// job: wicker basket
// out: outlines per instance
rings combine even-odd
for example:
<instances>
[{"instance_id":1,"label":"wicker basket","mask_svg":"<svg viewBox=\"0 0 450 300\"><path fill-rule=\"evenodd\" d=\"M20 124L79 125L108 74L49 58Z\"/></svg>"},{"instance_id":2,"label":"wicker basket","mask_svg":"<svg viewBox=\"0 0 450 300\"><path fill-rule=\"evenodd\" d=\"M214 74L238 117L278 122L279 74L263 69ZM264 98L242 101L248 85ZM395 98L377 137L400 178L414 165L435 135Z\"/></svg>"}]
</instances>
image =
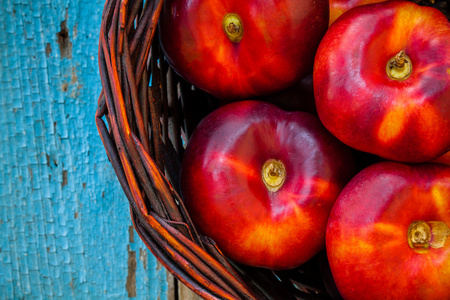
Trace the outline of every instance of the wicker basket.
<instances>
[{"instance_id":1,"label":"wicker basket","mask_svg":"<svg viewBox=\"0 0 450 300\"><path fill-rule=\"evenodd\" d=\"M98 101L96 124L108 156L130 204L132 221L136 230L149 249L174 276L200 296L207 299L340 299L339 293L335 289L324 252L320 253L301 267L287 271L273 271L239 265L227 260L211 239L198 235L184 207L179 192L178 177L184 146L198 122L218 105L218 101L184 81L172 71L161 54L156 28L163 1L123 0L107 0L104 8L100 34L99 61L103 89Z\"/></svg>"},{"instance_id":2,"label":"wicker basket","mask_svg":"<svg viewBox=\"0 0 450 300\"><path fill-rule=\"evenodd\" d=\"M156 28L163 1L121 0L108 0L105 4L101 26L99 49L99 62L103 89L98 101L96 124L106 151L120 183L130 203L131 215L135 229L149 249L174 276L196 293L206 299L330 299L325 287L321 267L326 271L325 255L322 253L298 269L277 272L234 264L226 259L211 239L198 235L184 207L179 193L178 176L185 143L199 121L217 106L217 100L187 83L174 73L161 55Z\"/></svg>"}]
</instances>

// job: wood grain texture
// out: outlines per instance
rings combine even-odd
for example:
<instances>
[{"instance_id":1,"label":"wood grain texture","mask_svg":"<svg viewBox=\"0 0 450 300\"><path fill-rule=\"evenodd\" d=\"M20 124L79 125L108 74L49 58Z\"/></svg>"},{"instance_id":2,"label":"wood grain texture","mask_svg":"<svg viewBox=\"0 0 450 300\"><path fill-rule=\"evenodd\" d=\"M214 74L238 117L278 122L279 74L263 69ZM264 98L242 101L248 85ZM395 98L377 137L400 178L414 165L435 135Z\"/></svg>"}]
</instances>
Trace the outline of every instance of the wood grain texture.
<instances>
[{"instance_id":1,"label":"wood grain texture","mask_svg":"<svg viewBox=\"0 0 450 300\"><path fill-rule=\"evenodd\" d=\"M98 69L97 54L99 26L104 2L100 0L2 0L0 12L0 299L94 299L135 297L139 299L167 299L167 274L135 233L130 220L128 203L110 165L95 126L94 116L101 87Z\"/></svg>"}]
</instances>

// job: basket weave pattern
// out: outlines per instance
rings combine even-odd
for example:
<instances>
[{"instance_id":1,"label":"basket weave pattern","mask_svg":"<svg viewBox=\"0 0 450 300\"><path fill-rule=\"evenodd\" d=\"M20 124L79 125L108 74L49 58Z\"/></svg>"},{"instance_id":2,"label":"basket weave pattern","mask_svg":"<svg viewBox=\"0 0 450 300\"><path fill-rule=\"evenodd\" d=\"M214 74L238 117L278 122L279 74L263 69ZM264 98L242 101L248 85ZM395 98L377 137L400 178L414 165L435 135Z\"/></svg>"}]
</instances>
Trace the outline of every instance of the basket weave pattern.
<instances>
[{"instance_id":1,"label":"basket weave pattern","mask_svg":"<svg viewBox=\"0 0 450 300\"><path fill-rule=\"evenodd\" d=\"M191 221L179 193L178 180L181 159L186 142L198 122L217 106L216 100L184 81L172 71L161 54L156 28L163 1L123 0L110 0L105 3L102 20L99 45L99 64L103 89L99 97L96 115L96 124L111 164L130 204L132 221L137 232L150 250L170 272L184 284L205 299L328 299L319 270L319 261L314 259L297 269L278 272L238 265L226 259L211 239L199 235Z\"/></svg>"}]
</instances>

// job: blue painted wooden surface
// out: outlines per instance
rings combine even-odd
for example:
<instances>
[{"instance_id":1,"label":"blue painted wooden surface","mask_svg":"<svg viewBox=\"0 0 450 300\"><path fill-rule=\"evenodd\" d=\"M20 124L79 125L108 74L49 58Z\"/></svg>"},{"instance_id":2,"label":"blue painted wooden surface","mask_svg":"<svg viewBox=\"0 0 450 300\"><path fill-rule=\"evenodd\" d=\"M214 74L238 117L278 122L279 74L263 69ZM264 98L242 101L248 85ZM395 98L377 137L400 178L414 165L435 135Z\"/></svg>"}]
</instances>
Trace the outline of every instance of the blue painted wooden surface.
<instances>
[{"instance_id":1,"label":"blue painted wooden surface","mask_svg":"<svg viewBox=\"0 0 450 300\"><path fill-rule=\"evenodd\" d=\"M100 0L2 0L0 7L0 299L57 299L61 298L94 299L135 297L145 299L167 299L166 271L157 262L132 229L127 202L108 161L94 122L97 98L101 89L97 58L98 35L104 1Z\"/></svg>"}]
</instances>

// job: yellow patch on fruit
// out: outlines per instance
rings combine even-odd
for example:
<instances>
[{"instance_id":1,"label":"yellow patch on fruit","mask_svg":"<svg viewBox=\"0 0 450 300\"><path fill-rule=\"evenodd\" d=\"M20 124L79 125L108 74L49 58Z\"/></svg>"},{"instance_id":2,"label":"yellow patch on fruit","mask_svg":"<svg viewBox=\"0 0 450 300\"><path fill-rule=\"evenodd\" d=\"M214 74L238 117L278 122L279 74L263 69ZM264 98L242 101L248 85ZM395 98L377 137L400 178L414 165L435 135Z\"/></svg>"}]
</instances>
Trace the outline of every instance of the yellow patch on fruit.
<instances>
[{"instance_id":1,"label":"yellow patch on fruit","mask_svg":"<svg viewBox=\"0 0 450 300\"><path fill-rule=\"evenodd\" d=\"M378 238L378 244L383 246L386 249L391 248L395 248L402 244L404 241L405 232L400 227L396 225L379 222L374 225L375 232Z\"/></svg>"},{"instance_id":2,"label":"yellow patch on fruit","mask_svg":"<svg viewBox=\"0 0 450 300\"><path fill-rule=\"evenodd\" d=\"M402 104L397 106L391 107L385 116L380 124L377 135L379 140L385 143L387 143L397 138L403 131L408 120L408 111Z\"/></svg>"},{"instance_id":3,"label":"yellow patch on fruit","mask_svg":"<svg viewBox=\"0 0 450 300\"><path fill-rule=\"evenodd\" d=\"M253 252L259 252L267 255L267 263L271 262L287 254L285 250L289 243L296 243L298 239L306 239L303 237L297 234L303 230L307 230L312 222L310 216L300 209L295 209L295 213L297 216L293 218L294 222L284 222L287 220L275 220L269 215L260 216L268 222L266 226L261 226L256 224L251 228L244 230L239 238L236 242L244 249ZM278 242L283 241L283 247L279 247ZM291 238L293 233L297 233L295 239ZM311 242L306 240L303 242Z\"/></svg>"},{"instance_id":4,"label":"yellow patch on fruit","mask_svg":"<svg viewBox=\"0 0 450 300\"><path fill-rule=\"evenodd\" d=\"M245 163L233 157L229 156L222 156L218 158L220 159L222 164L230 166L232 169L236 170L238 174L241 174L245 176L251 177L255 177L259 176L258 172L253 168L249 167L248 164Z\"/></svg>"},{"instance_id":5,"label":"yellow patch on fruit","mask_svg":"<svg viewBox=\"0 0 450 300\"><path fill-rule=\"evenodd\" d=\"M388 143L396 139L405 131L414 132L412 130L424 132L433 132L433 129L436 128L439 119L438 114L434 108L430 104L418 99L411 99L405 97L389 107L387 112L380 123L377 134L379 140L384 143Z\"/></svg>"},{"instance_id":6,"label":"yellow patch on fruit","mask_svg":"<svg viewBox=\"0 0 450 300\"><path fill-rule=\"evenodd\" d=\"M398 235L401 230L399 230L398 226L396 226L392 224L382 223L380 222L375 224L375 229L378 233L378 231L382 234L391 236Z\"/></svg>"},{"instance_id":7,"label":"yellow patch on fruit","mask_svg":"<svg viewBox=\"0 0 450 300\"><path fill-rule=\"evenodd\" d=\"M390 49L394 52L397 52L405 48L407 39L401 37L407 37L411 36L411 31L418 29L414 28L419 25L423 21L423 17L420 16L420 11L413 7L404 5L406 6L399 6L394 16L393 24L394 24L388 34L387 39L385 45L384 44L385 49Z\"/></svg>"},{"instance_id":8,"label":"yellow patch on fruit","mask_svg":"<svg viewBox=\"0 0 450 300\"><path fill-rule=\"evenodd\" d=\"M329 194L330 190L331 186L330 187L330 182L326 180L319 178L315 178L317 179L314 179L313 183L316 190L316 193L317 197L324 195L328 192Z\"/></svg>"},{"instance_id":9,"label":"yellow patch on fruit","mask_svg":"<svg viewBox=\"0 0 450 300\"><path fill-rule=\"evenodd\" d=\"M339 247L336 247L333 249L334 253L333 255L338 258L345 258L358 256L359 258L363 254L368 257L371 252L375 251L374 245L364 240L360 237L356 236L357 237L345 238L339 241Z\"/></svg>"},{"instance_id":10,"label":"yellow patch on fruit","mask_svg":"<svg viewBox=\"0 0 450 300\"><path fill-rule=\"evenodd\" d=\"M431 192L432 197L441 215L445 215L446 213L449 209L450 204L447 199L450 199L450 195L448 191L448 189L441 185L436 185L432 187Z\"/></svg>"}]
</instances>

